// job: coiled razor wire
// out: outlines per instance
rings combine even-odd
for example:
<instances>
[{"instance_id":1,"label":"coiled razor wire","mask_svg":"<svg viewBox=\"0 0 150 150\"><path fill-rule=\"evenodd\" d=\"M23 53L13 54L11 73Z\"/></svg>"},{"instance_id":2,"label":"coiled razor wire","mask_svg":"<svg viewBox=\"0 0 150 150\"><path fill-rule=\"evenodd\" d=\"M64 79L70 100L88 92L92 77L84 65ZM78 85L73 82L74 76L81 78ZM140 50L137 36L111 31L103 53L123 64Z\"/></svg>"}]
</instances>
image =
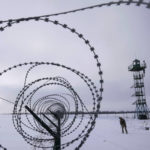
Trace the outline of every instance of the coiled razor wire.
<instances>
[{"instance_id":1,"label":"coiled razor wire","mask_svg":"<svg viewBox=\"0 0 150 150\"><path fill-rule=\"evenodd\" d=\"M0 73L2 75L14 69L22 68L25 66L30 66L25 74L24 85L20 91L16 99L14 107L13 114L12 118L14 126L17 131L24 139L28 143L35 147L42 148L54 148L54 138L46 130L41 127L41 125L28 114L25 108L26 104L32 110L54 131L56 130L53 123L57 122L56 119L50 112L62 114L61 119L61 136L62 140L66 137L71 137L68 141L62 142L61 147L62 150L67 147L76 142L79 143L75 146L75 150L80 149L83 144L84 144L90 133L94 128L100 107L100 101L102 100L103 84L101 65L98 59L98 56L95 51L94 47L90 44L89 40L85 39L83 35L79 33L73 28L68 27L68 25L59 23L57 20L53 21L48 18L42 19L37 18L34 20L38 20L53 23L54 25L58 25L70 31L76 35L80 39L89 47L89 49L93 54L93 58L95 59L99 77L100 88L98 89L89 77L81 72L77 70L67 66L58 63L50 62L32 62L19 64L11 67L7 69ZM72 86L71 83L64 78L59 76L53 77L45 77L37 79L27 84L27 80L31 71L38 66L53 66L65 69L77 75L80 79L84 81L90 92L92 97L93 101L92 111L95 112L95 115L89 117L89 119L84 120L84 112L89 112L89 111L81 98ZM52 86L58 86L66 89L67 93L55 93L46 95L35 99L35 95L44 88L54 87ZM46 115L52 119L52 124L44 115ZM71 111L75 112L70 117L69 112ZM72 137L72 133L77 133L75 137ZM75 109L70 111L70 107ZM77 115L82 112L81 116ZM24 112L25 116L23 114Z\"/></svg>"},{"instance_id":2,"label":"coiled razor wire","mask_svg":"<svg viewBox=\"0 0 150 150\"><path fill-rule=\"evenodd\" d=\"M68 11L66 11L58 13L50 14L39 16L29 17L25 18L13 19L4 20L0 20L0 24L6 24L5 26L1 27L0 26L0 31L5 31L3 30L7 27L10 27L12 24L17 23L24 21L35 20L35 19L38 20L42 18L46 18L49 17L47 18L54 16L64 15L72 13L81 12L87 10L93 9L96 8L100 8L106 6L114 6L127 5L127 6L131 5L140 6L144 6L149 9L150 7L150 2L146 2L145 0L120 0L118 1L113 1L99 4L86 7L81 8Z\"/></svg>"},{"instance_id":3,"label":"coiled razor wire","mask_svg":"<svg viewBox=\"0 0 150 150\"><path fill-rule=\"evenodd\" d=\"M62 114L61 119L61 137L63 138L70 135L76 131L78 131L77 137L72 138L68 141L61 144L61 149L63 149L78 141L80 142L75 148L75 150L79 150L85 142L94 128L100 107L100 103L102 99L103 85L101 66L94 48L86 38L81 34L77 32L74 28L70 28L67 24L62 24L57 21L50 20L49 17L54 16L63 15L100 7L107 6L126 4L127 5L136 4L136 6L144 5L148 8L150 8L150 1L149 3L142 0L135 1L133 0L129 0L125 1L121 0L119 1L106 3L69 11L53 14L33 17L14 19L5 20L0 22L3 26L0 27L0 31L4 31L5 28L10 27L14 24L20 23L20 22L33 20L38 21L42 21L49 22L62 27L70 31L82 39L89 48L92 53L97 65L100 85L100 89L97 88L90 78L79 71L67 66L58 63L50 62L32 62L19 64L8 68L0 73L0 76L12 70L17 68L26 66L30 66L25 76L24 86L20 91L16 99L15 103L12 117L14 126L16 129L22 136L26 142L38 148L52 148L54 145L54 138L43 129L26 111L24 107L27 104L35 113L39 115L41 119L45 122L55 131L54 125L47 120L47 118L43 117L43 114L50 115L50 112L53 112ZM67 80L62 77L45 77L37 79L27 84L27 80L29 73L33 68L44 65L51 66L60 67L69 71L75 74L82 79L87 86L91 94L93 101L93 109L92 111L96 113L88 119L87 123L83 128L84 116L83 112L79 120L78 115L79 111L84 112L88 112L87 108L83 101L75 90L72 86ZM67 89L68 93L64 93L62 94L58 93L50 94L46 95L35 100L33 95L37 94L42 88L52 87L50 86L59 86ZM72 104L73 104L74 108L74 115L71 119L68 113ZM55 124L55 118L51 115ZM68 97L71 98L71 105L69 99L68 101ZM24 116L21 114L23 113L27 114Z\"/></svg>"}]
</instances>

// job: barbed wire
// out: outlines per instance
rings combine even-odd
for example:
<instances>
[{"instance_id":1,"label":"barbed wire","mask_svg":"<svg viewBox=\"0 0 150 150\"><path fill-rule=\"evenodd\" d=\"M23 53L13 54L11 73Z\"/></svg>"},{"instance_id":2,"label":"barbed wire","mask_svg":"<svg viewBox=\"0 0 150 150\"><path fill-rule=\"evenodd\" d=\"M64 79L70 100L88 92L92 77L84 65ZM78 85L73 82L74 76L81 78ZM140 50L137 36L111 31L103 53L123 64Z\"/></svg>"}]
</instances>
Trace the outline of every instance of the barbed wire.
<instances>
[{"instance_id":1,"label":"barbed wire","mask_svg":"<svg viewBox=\"0 0 150 150\"><path fill-rule=\"evenodd\" d=\"M101 68L101 64L98 59L98 55L96 54L95 49L86 38L82 34L77 32L75 28L70 28L67 24L63 24L56 20L51 20L48 18L40 19L42 18L36 18L35 21L43 21L48 23L52 23L63 28L63 29L68 30L75 35L85 43L88 47L90 51L93 55L94 60L96 61L96 65L98 70L99 82L100 86L98 90L93 81L86 75L72 68L58 63L50 62L28 62L21 64L15 65L4 70L0 73L0 77L6 73L15 69L24 67L29 65L30 67L25 74L24 85L22 89L19 93L17 97L14 105L14 109L12 118L15 129L21 134L25 141L35 147L44 148L52 148L54 139L44 130L39 125L35 120L33 122L31 119L26 113L24 106L27 105L38 114L42 115L42 113L47 113L48 108L52 108L55 104L55 109L59 108L59 110L64 111L70 111L66 110L71 106L65 107L66 103L70 103L70 101L63 103L57 99L61 99L60 98L66 101L66 96L61 94L47 95L43 97L38 99L34 104L32 98L34 94L44 87L53 86L53 85L62 86L68 90L74 102L74 106L76 114L72 118L70 122L66 125L68 119L67 112L62 122L62 128L61 137L69 136L76 131L78 131L77 137L75 137L66 143L62 143L61 148L63 149L80 140L79 145L76 146L75 150L79 150L85 142L89 136L92 130L94 129L97 117L98 117L98 113L96 113L88 119L86 119L86 124L84 120L84 127L80 128L83 123L84 113L82 113L79 120L78 115L77 116L80 107L80 111L84 112L88 112L84 101L80 97L68 81L64 78L58 76L54 77L48 77L40 78L27 84L27 79L30 73L35 67L42 66L53 66L68 70L77 75L80 79L84 81L90 92L92 97L93 103L92 112L99 112L100 107L100 103L102 99L103 85L102 73ZM41 83L41 85L37 87L27 94L30 89L34 85ZM43 138L38 139L37 133L43 134ZM25 117L20 114L25 111ZM10 22L11 25L15 24L14 22ZM32 130L31 133L28 133L28 130ZM33 131L36 134L30 135ZM77 119L78 118L78 123L75 123ZM16 23L21 23L20 21ZM26 121L25 123L25 118L26 116ZM46 123L46 119L42 118L44 119ZM25 21L29 21L28 19ZM73 125L76 124L76 126ZM63 127L65 125L67 126Z\"/></svg>"},{"instance_id":2,"label":"barbed wire","mask_svg":"<svg viewBox=\"0 0 150 150\"><path fill-rule=\"evenodd\" d=\"M14 105L15 103L7 99L0 97L0 99L4 101Z\"/></svg>"},{"instance_id":3,"label":"barbed wire","mask_svg":"<svg viewBox=\"0 0 150 150\"><path fill-rule=\"evenodd\" d=\"M147 7L145 8L150 8L150 2L146 2L143 0L129 0L123 1L125 0L121 0L116 2L111 2L94 5L78 9L52 14L23 18L15 19L11 19L0 21L1 26L0 31L4 31L6 27L10 27L15 24L21 23L21 22L34 20L35 21L42 21L52 23L70 31L74 34L78 36L78 38L83 40L84 42L89 48L93 55L94 60L95 59L98 70L100 88L98 89L92 81L88 76L72 68L58 63L50 62L27 62L10 67L0 72L0 76L14 69L25 66L29 65L31 66L27 72L25 78L23 87L19 93L16 99L14 107L13 116L12 118L14 126L18 132L22 135L25 141L35 147L42 147L46 148L53 147L53 143L49 146L43 143L48 142L55 140L51 137L47 137L48 133L43 130L35 120L33 125L33 123L27 115L26 118L28 124L24 123L21 113L25 104L32 108L37 108L37 112L43 112L39 106L44 99L51 98L51 102L48 108L45 106L45 102L42 108L45 113L50 106L56 104L54 108L64 111L70 106L66 107L64 106L67 105L58 101L58 97L65 100L64 95L56 94L55 97L51 97L53 95L47 95L37 100L37 102L32 104L32 98L35 93L40 89L44 87L49 86L55 85L62 86L68 89L74 99L75 103L75 109L78 113L78 108L80 103L81 110L87 111L85 106L83 102L79 96L69 82L65 79L61 77L48 77L40 78L27 84L27 79L28 75L32 68L44 65L50 66L51 65L56 67L60 67L69 71L70 71L78 76L82 79L89 89L91 93L93 101L93 112L99 112L100 107L100 103L102 99L103 85L102 73L101 68L101 64L98 59L98 55L96 54L95 49L90 43L82 34L77 32L75 28L70 28L67 24L63 24L56 20L50 20L49 17L69 14L91 9L95 8L99 8L105 6L112 6L114 5L119 6L123 4L128 6L134 3L137 7L142 5ZM95 113L94 116L89 119L87 123L78 135L78 136L68 142L62 144L61 147L63 149L69 146L76 141L80 140L79 145L76 146L75 150L79 150L85 142L89 136L92 130L94 129L97 117L98 117L98 113ZM76 120L77 116L75 115L73 119L62 131L62 137L67 136L71 134L78 129L78 127L83 123L83 114L77 126L71 129ZM46 135L46 138L40 137L39 139L37 136L31 135L23 128L25 127L41 134ZM39 82L43 82L42 84L27 94L25 95L26 91L30 89L30 87ZM67 121L68 116L67 115L62 123L62 127Z\"/></svg>"},{"instance_id":4,"label":"barbed wire","mask_svg":"<svg viewBox=\"0 0 150 150\"><path fill-rule=\"evenodd\" d=\"M142 6L142 5L149 9L150 7L150 2L147 2L143 0L120 0L118 1L113 1L105 3L97 4L98 5L93 5L86 7L81 8L67 11L51 14L36 16L23 18L13 19L4 20L0 20L0 24L5 24L3 23L7 24L3 27L0 27L0 31L2 31L7 27L11 26L12 23L18 23L24 21L33 20L37 19L36 20L48 17L48 18L50 17L62 15L66 15L72 13L81 12L87 10L93 9L96 8L100 8L106 6L114 6L127 5L127 6L135 4L135 6Z\"/></svg>"}]
</instances>

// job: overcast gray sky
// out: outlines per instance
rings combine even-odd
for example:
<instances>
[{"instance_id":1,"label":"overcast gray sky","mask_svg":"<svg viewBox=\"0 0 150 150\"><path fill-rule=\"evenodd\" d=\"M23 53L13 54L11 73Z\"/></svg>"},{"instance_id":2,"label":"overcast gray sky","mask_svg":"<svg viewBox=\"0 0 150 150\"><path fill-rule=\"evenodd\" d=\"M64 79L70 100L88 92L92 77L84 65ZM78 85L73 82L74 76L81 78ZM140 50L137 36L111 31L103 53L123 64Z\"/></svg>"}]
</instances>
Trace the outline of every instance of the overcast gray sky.
<instances>
[{"instance_id":1,"label":"overcast gray sky","mask_svg":"<svg viewBox=\"0 0 150 150\"><path fill-rule=\"evenodd\" d=\"M87 38L95 48L102 66L104 82L104 87L103 100L101 104L101 110L133 110L136 108L131 104L136 100L130 96L133 94L133 89L129 89L133 83L132 73L128 71L128 67L136 57L142 61L145 60L147 64L145 82L147 102L150 106L150 58L149 60L150 52L150 29L149 31L150 23L150 9L143 7L138 7L133 5L129 6L124 5L122 6L116 6L97 8L76 13L53 17L50 18L53 20L57 20L64 24L64 23L71 27L76 29L78 32L83 34L85 38ZM41 61L58 62L60 63L78 70L86 74L98 85L98 78L96 64L87 46L83 42L74 35L66 30L63 29L50 23L30 21L31 22L23 22L5 30L6 31L0 33L0 71L16 64L33 61ZM35 16L70 10L82 7L99 4L109 0L67 0L63 1L59 0L12 0L14 1L6 0L0 0L0 20L3 20L15 18ZM0 78L0 96L10 100L15 101L15 98L23 85L24 72L28 69L23 67L23 69L10 72L6 75ZM32 75L31 80L36 76L42 76L44 71L52 76L64 76L81 95L81 97L86 105L92 105L92 103L86 88L76 76L63 70L58 70L54 68L38 68ZM0 108L1 112L5 112L12 111L12 105L0 100Z\"/></svg>"}]
</instances>

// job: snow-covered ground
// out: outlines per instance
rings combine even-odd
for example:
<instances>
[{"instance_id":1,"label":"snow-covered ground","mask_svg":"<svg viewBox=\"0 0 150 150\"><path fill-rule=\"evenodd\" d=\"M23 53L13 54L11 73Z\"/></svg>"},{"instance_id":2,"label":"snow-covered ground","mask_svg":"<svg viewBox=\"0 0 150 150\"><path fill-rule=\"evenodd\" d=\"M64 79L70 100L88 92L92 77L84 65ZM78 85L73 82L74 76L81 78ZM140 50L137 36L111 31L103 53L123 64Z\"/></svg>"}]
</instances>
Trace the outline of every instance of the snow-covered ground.
<instances>
[{"instance_id":1,"label":"snow-covered ground","mask_svg":"<svg viewBox=\"0 0 150 150\"><path fill-rule=\"evenodd\" d=\"M150 130L146 130L145 127L146 126L150 127L150 120L145 120L147 121L134 119L131 115L120 115L118 116L122 116L126 119L128 131L130 133L126 134L123 134L122 135L118 117L117 115L100 115L97 121L96 127L95 128L86 142L81 149L82 150L134 150L149 150L150 148ZM22 137L18 134L14 128L12 123L11 116L5 115L0 115L0 144L7 148L9 150L29 150L34 149L24 141ZM73 150L72 146L67 148L67 150Z\"/></svg>"},{"instance_id":2,"label":"snow-covered ground","mask_svg":"<svg viewBox=\"0 0 150 150\"><path fill-rule=\"evenodd\" d=\"M145 124L149 124L150 126L150 120L147 120L145 123L143 120L139 120L131 118L125 118L127 123L128 132L130 133L126 134L123 134L122 135L118 117L118 116L112 117L109 116L105 117L100 117L98 121L95 129L93 132L91 137L83 148L83 150L86 150L86 146L87 144L88 149L89 150L93 149L94 150L101 150L99 149L106 150L149 150L150 148L150 141L149 143L150 137L150 130L145 130Z\"/></svg>"}]
</instances>

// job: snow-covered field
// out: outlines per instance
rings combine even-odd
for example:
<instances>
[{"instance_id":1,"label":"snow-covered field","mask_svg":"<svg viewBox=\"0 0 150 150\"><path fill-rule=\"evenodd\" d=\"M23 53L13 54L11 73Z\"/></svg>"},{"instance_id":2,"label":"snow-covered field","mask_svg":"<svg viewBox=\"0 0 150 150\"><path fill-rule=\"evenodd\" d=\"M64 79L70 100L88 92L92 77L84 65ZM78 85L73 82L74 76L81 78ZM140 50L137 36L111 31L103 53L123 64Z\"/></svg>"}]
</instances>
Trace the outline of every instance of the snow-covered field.
<instances>
[{"instance_id":1,"label":"snow-covered field","mask_svg":"<svg viewBox=\"0 0 150 150\"><path fill-rule=\"evenodd\" d=\"M122 135L118 117L110 117L106 116L108 117L103 117L98 120L95 130L93 132L91 137L88 142L85 146L87 145L88 149L89 150L93 149L94 150L101 150L99 149L106 150L149 150L150 148L150 130L145 130L145 124L149 124L150 126L150 120L148 120L145 122L142 120L137 120L130 117L131 118L125 118L127 123L128 132L130 133L126 134L123 134ZM86 150L86 147L83 147L83 150Z\"/></svg>"},{"instance_id":2,"label":"snow-covered field","mask_svg":"<svg viewBox=\"0 0 150 150\"><path fill-rule=\"evenodd\" d=\"M147 121L134 119L131 115L120 115L118 116L123 116L126 120L129 134L123 134L122 135L118 117L117 115L101 115L99 117L95 128L86 142L81 149L82 150L142 150L149 150L150 148L150 130L146 130L145 127L146 126L150 127L150 120L145 120ZM18 134L14 128L12 123L11 116L4 115L0 115L0 144L7 148L7 150L29 150L33 149L30 145L26 144L22 137ZM67 150L73 150L72 147L68 147Z\"/></svg>"}]
</instances>

